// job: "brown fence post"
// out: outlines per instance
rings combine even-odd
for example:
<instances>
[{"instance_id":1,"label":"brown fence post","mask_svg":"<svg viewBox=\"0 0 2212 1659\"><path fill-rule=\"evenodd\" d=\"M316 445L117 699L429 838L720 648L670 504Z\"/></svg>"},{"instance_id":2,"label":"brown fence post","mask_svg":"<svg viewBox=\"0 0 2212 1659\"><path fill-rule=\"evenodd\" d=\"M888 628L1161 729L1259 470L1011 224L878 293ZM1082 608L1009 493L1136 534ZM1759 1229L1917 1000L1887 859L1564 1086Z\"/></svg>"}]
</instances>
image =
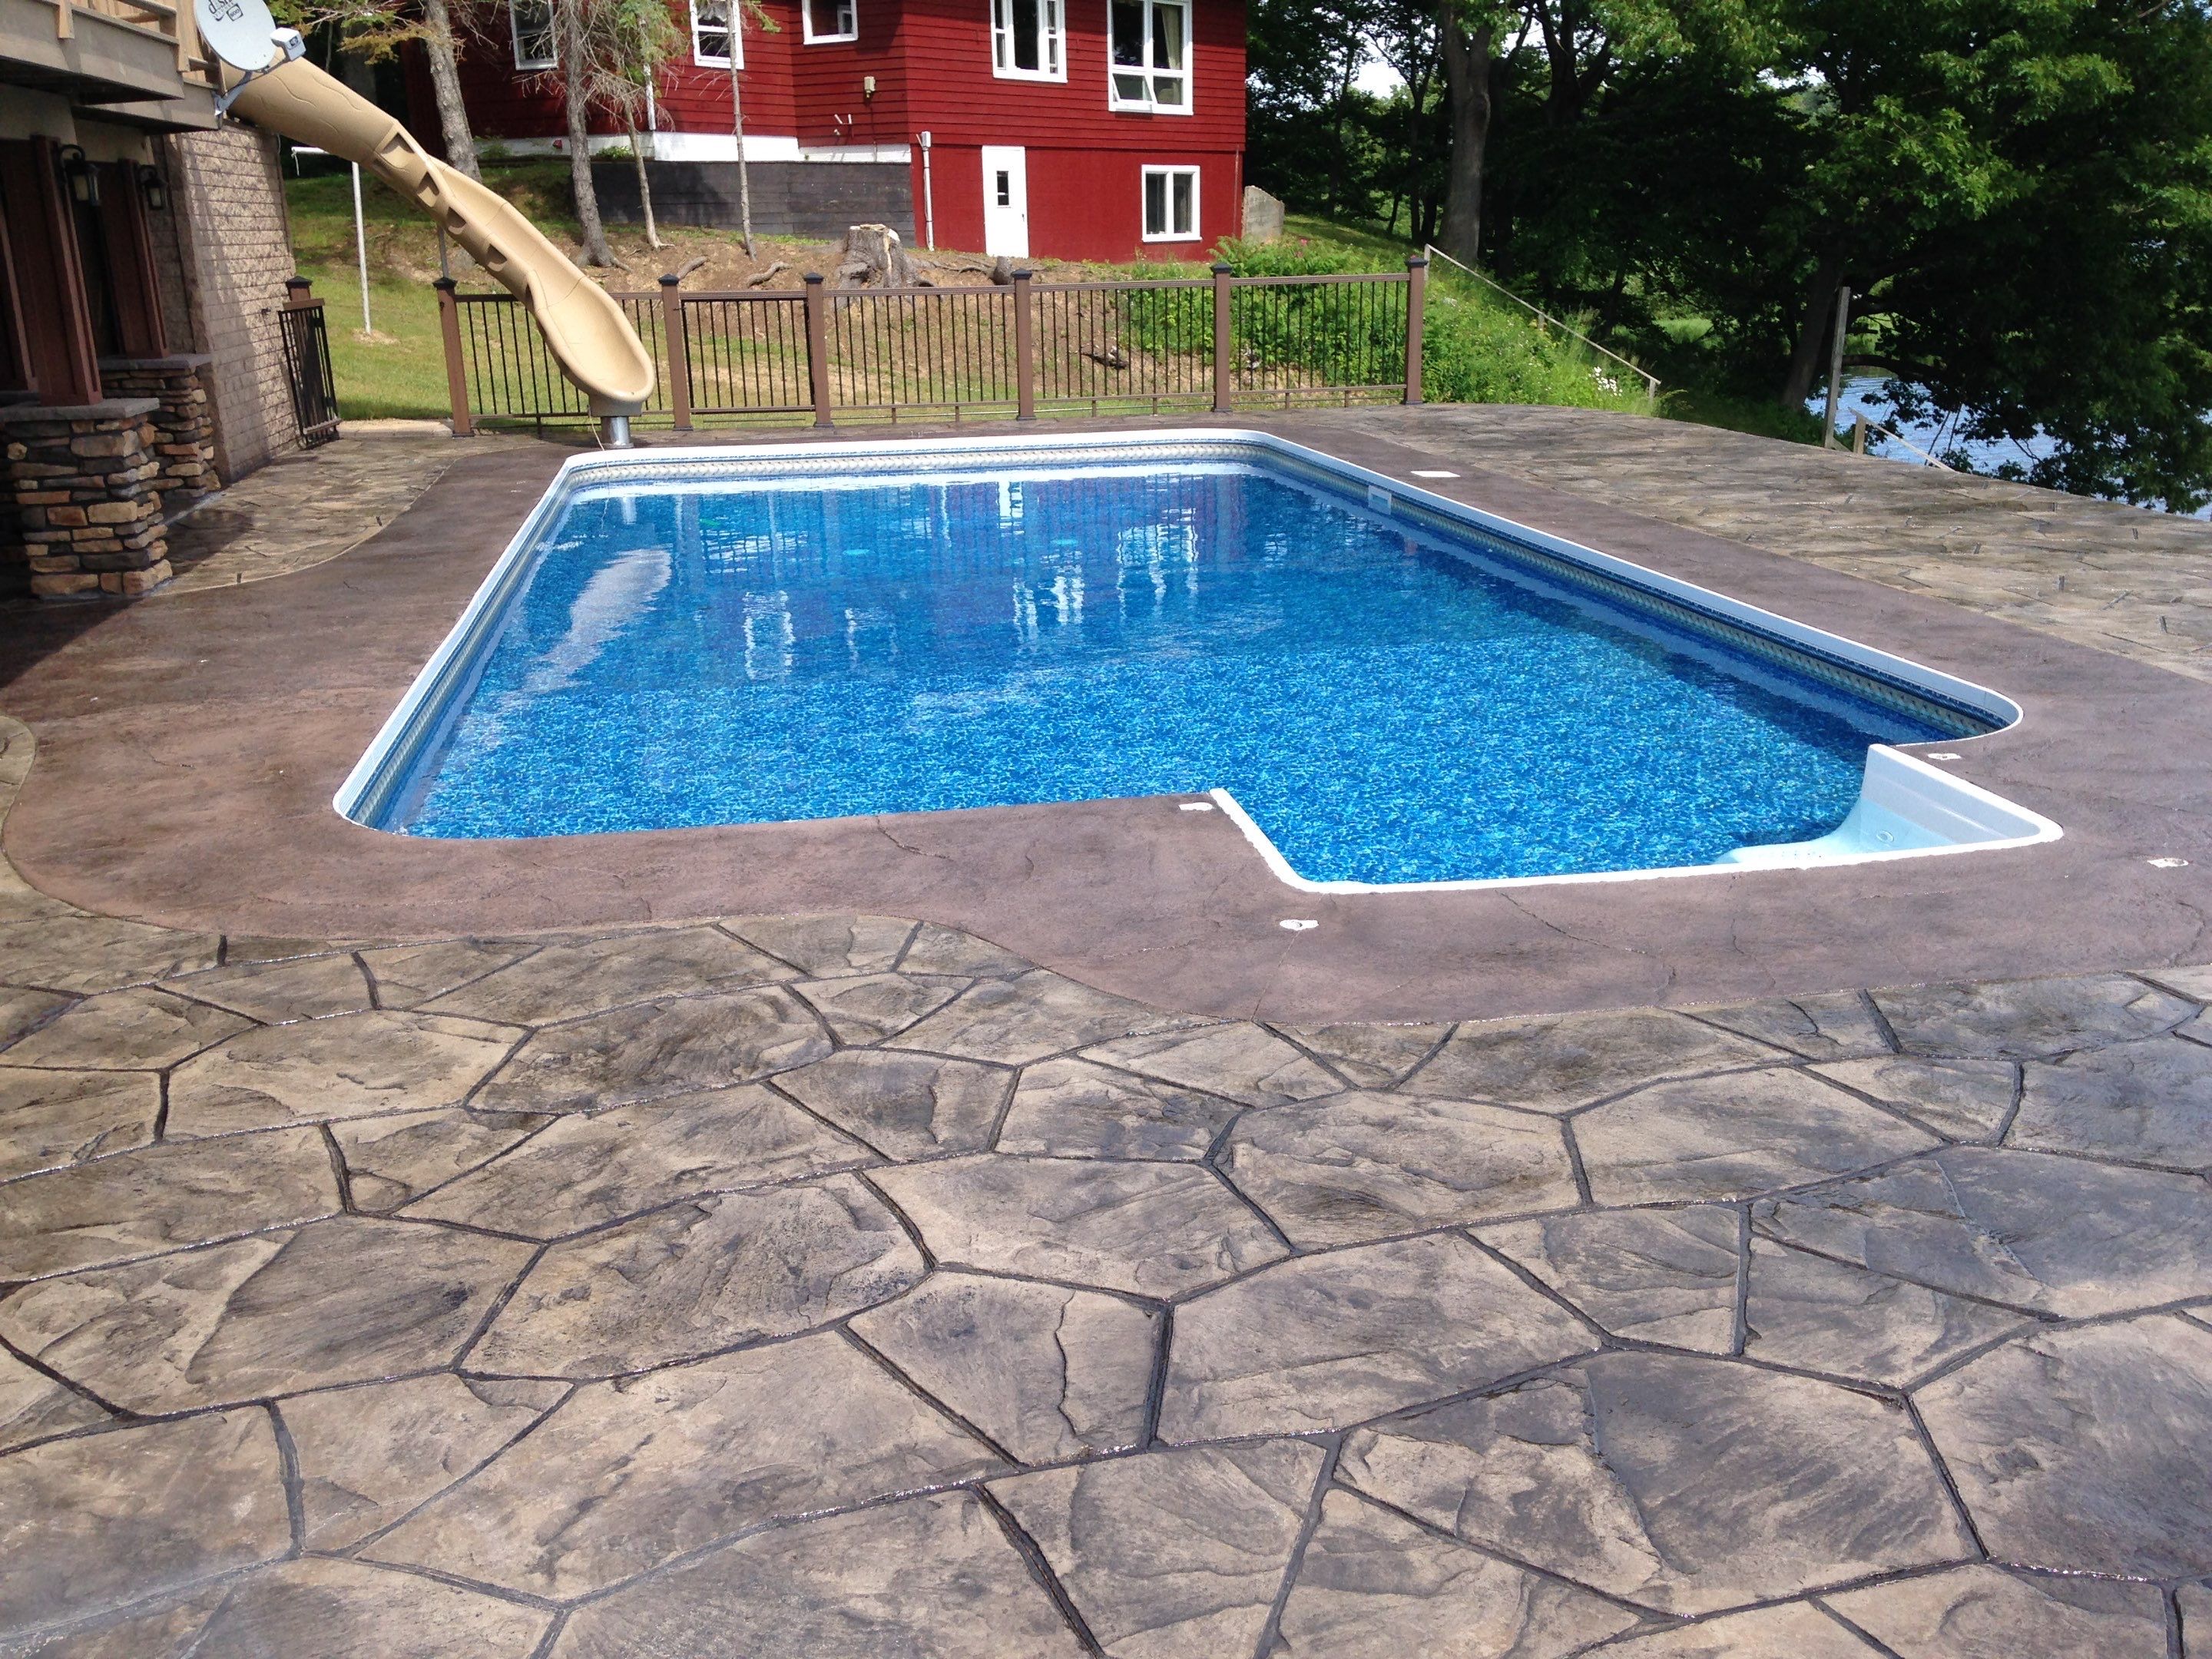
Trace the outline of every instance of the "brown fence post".
<instances>
[{"instance_id":1,"label":"brown fence post","mask_svg":"<svg viewBox=\"0 0 2212 1659\"><path fill-rule=\"evenodd\" d=\"M832 428L831 394L827 335L827 298L823 275L810 272L805 276L805 325L811 397L817 428Z\"/></svg>"},{"instance_id":2,"label":"brown fence post","mask_svg":"<svg viewBox=\"0 0 2212 1659\"><path fill-rule=\"evenodd\" d=\"M1417 253L1407 258L1408 292L1406 342L1406 386L1404 401L1407 405L1424 403L1423 346L1425 294L1428 258Z\"/></svg>"},{"instance_id":3,"label":"brown fence post","mask_svg":"<svg viewBox=\"0 0 2212 1659\"><path fill-rule=\"evenodd\" d=\"M1225 262L1212 264L1213 340L1212 360L1213 391L1212 410L1217 413L1229 413L1232 408L1233 368L1232 266Z\"/></svg>"},{"instance_id":4,"label":"brown fence post","mask_svg":"<svg viewBox=\"0 0 2212 1659\"><path fill-rule=\"evenodd\" d=\"M432 283L437 293L451 410L452 428L456 437L472 436L473 428L463 354L456 295L457 283L451 278L441 277Z\"/></svg>"},{"instance_id":5,"label":"brown fence post","mask_svg":"<svg viewBox=\"0 0 2212 1659\"><path fill-rule=\"evenodd\" d=\"M1036 419L1036 365L1035 343L1034 293L1031 286L1034 273L1027 270L1017 270L1012 276L1013 292L1018 420L1028 421Z\"/></svg>"},{"instance_id":6,"label":"brown fence post","mask_svg":"<svg viewBox=\"0 0 2212 1659\"><path fill-rule=\"evenodd\" d=\"M693 431L693 416L689 374L688 349L678 276L665 273L659 278L659 285L668 395L675 431Z\"/></svg>"}]
</instances>

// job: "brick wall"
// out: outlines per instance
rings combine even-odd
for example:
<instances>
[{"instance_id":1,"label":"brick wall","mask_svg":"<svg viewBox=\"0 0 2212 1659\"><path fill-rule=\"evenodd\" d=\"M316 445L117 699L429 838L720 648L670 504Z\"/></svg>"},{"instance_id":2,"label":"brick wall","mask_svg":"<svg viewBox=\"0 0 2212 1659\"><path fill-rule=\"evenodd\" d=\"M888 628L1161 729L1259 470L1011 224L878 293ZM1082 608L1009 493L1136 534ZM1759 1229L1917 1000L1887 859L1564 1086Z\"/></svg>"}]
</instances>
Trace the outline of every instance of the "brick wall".
<instances>
[{"instance_id":1,"label":"brick wall","mask_svg":"<svg viewBox=\"0 0 2212 1659\"><path fill-rule=\"evenodd\" d=\"M273 308L282 304L293 262L275 138L232 125L213 131L173 135L165 141L179 273L190 319L191 347L214 360L204 375L211 414L216 469L224 481L233 480L294 448L298 440Z\"/></svg>"}]
</instances>

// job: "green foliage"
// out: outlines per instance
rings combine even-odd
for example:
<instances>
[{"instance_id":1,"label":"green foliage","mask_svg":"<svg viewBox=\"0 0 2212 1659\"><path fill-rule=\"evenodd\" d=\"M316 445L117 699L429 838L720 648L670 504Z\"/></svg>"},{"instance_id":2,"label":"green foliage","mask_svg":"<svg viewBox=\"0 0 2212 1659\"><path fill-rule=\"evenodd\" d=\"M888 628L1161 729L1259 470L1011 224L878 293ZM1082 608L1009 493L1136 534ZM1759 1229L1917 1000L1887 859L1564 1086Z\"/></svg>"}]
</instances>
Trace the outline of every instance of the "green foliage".
<instances>
[{"instance_id":1,"label":"green foliage","mask_svg":"<svg viewBox=\"0 0 2212 1659\"><path fill-rule=\"evenodd\" d=\"M1123 293L1115 297L1122 319L1122 337L1142 352L1162 355L1211 353L1212 347L1212 296L1210 286L1150 289ZM1132 280L1149 282L1188 280L1192 273L1185 267L1139 264L1131 270Z\"/></svg>"},{"instance_id":2,"label":"green foliage","mask_svg":"<svg viewBox=\"0 0 2212 1659\"><path fill-rule=\"evenodd\" d=\"M657 82L664 70L689 49L687 39L678 29L667 0L592 0L584 15L586 20L586 59L592 101L620 116L633 130L643 123L650 101L647 89Z\"/></svg>"},{"instance_id":3,"label":"green foliage","mask_svg":"<svg viewBox=\"0 0 2212 1659\"><path fill-rule=\"evenodd\" d=\"M1432 290L1425 317L1423 345L1425 395L1432 401L1541 404L1616 410L1644 414L1656 412L1644 380L1623 366L1611 362L1523 311L1441 290Z\"/></svg>"},{"instance_id":4,"label":"green foliage","mask_svg":"<svg viewBox=\"0 0 2212 1659\"><path fill-rule=\"evenodd\" d=\"M1643 379L1507 300L1439 269L1430 283L1422 344L1424 395L1434 401L1550 404L1650 413L1655 409ZM1345 383L1375 384L1396 377L1405 349L1402 312L1375 314L1343 298L1351 289L1331 286L1283 291L1293 298L1279 307L1256 306L1238 316L1237 345L1261 366L1293 365L1322 372ZM1219 255L1240 276L1285 276L1404 270L1406 251L1374 237L1347 240L1288 237L1271 244L1224 242Z\"/></svg>"},{"instance_id":5,"label":"green foliage","mask_svg":"<svg viewBox=\"0 0 2212 1659\"><path fill-rule=\"evenodd\" d=\"M1591 317L1593 332L1696 392L1676 400L1684 413L1793 432L1802 427L1792 395L1826 362L1823 340L1837 281L1854 289L1853 364L1891 371L1977 439L2046 435L2059 449L2028 475L2067 489L2191 507L2212 492L2212 9L2204 0L1522 0L1497 33L1484 177L1483 255L1491 270L1557 314ZM1426 234L1449 143L1439 121L1425 15L1367 0L1255 0L1250 175L1299 207ZM1352 35L1399 69L1407 85L1386 97L1359 90ZM1495 385L1507 334L1491 343L1473 386Z\"/></svg>"}]
</instances>

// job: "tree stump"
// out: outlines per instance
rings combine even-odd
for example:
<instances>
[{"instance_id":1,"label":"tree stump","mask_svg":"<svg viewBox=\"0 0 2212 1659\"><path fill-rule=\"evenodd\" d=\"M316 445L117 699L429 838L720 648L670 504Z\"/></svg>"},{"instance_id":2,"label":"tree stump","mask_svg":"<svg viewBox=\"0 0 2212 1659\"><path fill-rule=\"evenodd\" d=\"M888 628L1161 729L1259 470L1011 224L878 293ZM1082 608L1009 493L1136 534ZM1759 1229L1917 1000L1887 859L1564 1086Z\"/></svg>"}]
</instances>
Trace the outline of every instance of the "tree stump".
<instances>
[{"instance_id":1,"label":"tree stump","mask_svg":"<svg viewBox=\"0 0 2212 1659\"><path fill-rule=\"evenodd\" d=\"M836 274L840 286L901 287L915 285L916 273L896 232L889 226L878 223L850 226L847 231L842 259Z\"/></svg>"}]
</instances>

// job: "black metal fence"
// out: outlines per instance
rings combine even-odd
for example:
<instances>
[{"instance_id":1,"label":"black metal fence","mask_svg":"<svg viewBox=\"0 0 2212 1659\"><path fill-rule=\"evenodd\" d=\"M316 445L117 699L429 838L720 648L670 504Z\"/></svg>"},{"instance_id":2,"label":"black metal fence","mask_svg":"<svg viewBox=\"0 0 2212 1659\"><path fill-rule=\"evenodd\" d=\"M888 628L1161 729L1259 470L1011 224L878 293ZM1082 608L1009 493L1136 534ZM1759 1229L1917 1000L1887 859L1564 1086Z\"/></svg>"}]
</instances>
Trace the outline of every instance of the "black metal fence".
<instances>
[{"instance_id":1,"label":"black metal fence","mask_svg":"<svg viewBox=\"0 0 2212 1659\"><path fill-rule=\"evenodd\" d=\"M301 444L306 447L318 447L337 437L340 419L323 301L313 297L307 280L297 277L288 280L288 303L276 310L289 394Z\"/></svg>"},{"instance_id":2,"label":"black metal fence","mask_svg":"<svg viewBox=\"0 0 2212 1659\"><path fill-rule=\"evenodd\" d=\"M1172 409L1421 399L1419 368L1426 260L1416 256L1401 273L1237 278L1218 265L1210 278L1042 283L1021 271L1006 286L833 289L811 275L803 292L684 293L675 277L662 277L659 294L617 294L657 365L656 391L638 421L688 431L706 422L884 419L1152 412ZM589 419L586 398L560 372L524 309L506 293L465 294L444 280L438 284L454 429L465 434L482 418L548 423Z\"/></svg>"}]
</instances>

